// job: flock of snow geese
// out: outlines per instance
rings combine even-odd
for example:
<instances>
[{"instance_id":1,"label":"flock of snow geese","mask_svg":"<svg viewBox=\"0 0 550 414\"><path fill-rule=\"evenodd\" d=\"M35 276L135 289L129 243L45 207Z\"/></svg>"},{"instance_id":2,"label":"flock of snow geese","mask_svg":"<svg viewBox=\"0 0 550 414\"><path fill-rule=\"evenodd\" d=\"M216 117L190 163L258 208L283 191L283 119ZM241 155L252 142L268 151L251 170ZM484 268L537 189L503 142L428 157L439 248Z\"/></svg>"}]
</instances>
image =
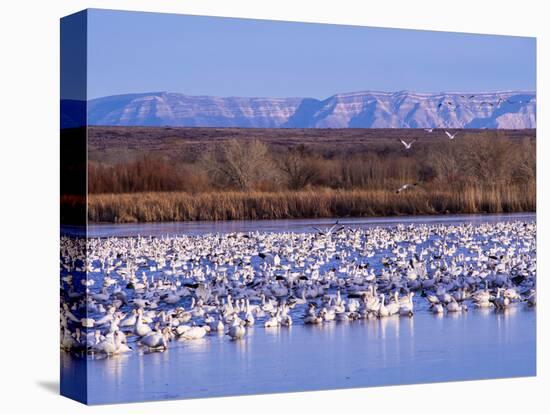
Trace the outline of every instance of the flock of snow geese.
<instances>
[{"instance_id":1,"label":"flock of snow geese","mask_svg":"<svg viewBox=\"0 0 550 414\"><path fill-rule=\"evenodd\" d=\"M246 337L250 329L286 329L296 324L354 323L359 320L411 317L418 312L440 315L464 313L470 309L485 308L504 313L508 307L536 306L536 227L533 221L505 221L497 223L467 224L423 224L354 228L336 223L331 228L299 232L259 232L153 237L115 237L88 239L63 236L61 240L61 349L79 355L108 356L130 352L164 351L178 341L191 341L211 335L226 335L229 340L239 340Z\"/></svg>"}]
</instances>

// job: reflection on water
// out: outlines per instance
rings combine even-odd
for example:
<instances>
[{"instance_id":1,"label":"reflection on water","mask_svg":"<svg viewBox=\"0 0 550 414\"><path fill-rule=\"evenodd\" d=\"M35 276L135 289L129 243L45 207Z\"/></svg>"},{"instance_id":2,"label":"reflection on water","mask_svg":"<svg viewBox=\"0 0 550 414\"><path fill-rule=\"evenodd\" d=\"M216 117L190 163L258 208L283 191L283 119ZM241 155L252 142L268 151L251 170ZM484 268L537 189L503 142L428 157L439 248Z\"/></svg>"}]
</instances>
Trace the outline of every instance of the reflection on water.
<instances>
[{"instance_id":1,"label":"reflection on water","mask_svg":"<svg viewBox=\"0 0 550 414\"><path fill-rule=\"evenodd\" d=\"M290 329L266 329L258 327L249 330L245 340L229 341L216 333L203 340L178 342L167 351L150 354L145 358L135 354L88 361L88 382L90 403L97 403L214 396L356 387L535 375L535 311L516 307L500 313L479 309L460 314L435 315L423 313L410 318L399 317L343 323L336 322L320 325L294 326ZM73 369L72 364L81 362L67 362L72 358L63 352L63 369Z\"/></svg>"}]
</instances>

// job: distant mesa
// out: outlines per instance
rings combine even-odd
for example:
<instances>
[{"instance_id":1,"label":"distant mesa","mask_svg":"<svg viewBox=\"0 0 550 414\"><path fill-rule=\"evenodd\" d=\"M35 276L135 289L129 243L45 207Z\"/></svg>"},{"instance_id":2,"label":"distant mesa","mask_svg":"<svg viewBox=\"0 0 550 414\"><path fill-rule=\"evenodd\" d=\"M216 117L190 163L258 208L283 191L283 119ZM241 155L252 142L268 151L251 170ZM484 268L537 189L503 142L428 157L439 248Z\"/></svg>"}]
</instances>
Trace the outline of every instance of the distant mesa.
<instances>
[{"instance_id":1,"label":"distant mesa","mask_svg":"<svg viewBox=\"0 0 550 414\"><path fill-rule=\"evenodd\" d=\"M519 129L536 128L536 96L535 92L511 91L480 93L444 93L430 94L405 91L393 92L363 92L336 94L324 100L309 98L258 98L236 97L191 96L178 93L160 92L118 95L98 98L88 101L88 123L92 125L115 126L160 126L274 128L468 128Z\"/></svg>"}]
</instances>

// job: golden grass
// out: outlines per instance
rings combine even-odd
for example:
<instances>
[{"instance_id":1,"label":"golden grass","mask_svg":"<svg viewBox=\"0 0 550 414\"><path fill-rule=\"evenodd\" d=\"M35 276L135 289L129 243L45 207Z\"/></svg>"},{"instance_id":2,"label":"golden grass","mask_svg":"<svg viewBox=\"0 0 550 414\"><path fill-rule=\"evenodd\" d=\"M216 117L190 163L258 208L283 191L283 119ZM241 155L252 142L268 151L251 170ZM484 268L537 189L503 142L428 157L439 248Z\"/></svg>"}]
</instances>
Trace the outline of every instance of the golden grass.
<instances>
[{"instance_id":1,"label":"golden grass","mask_svg":"<svg viewBox=\"0 0 550 414\"><path fill-rule=\"evenodd\" d=\"M278 219L301 218L387 216L396 215L456 214L516 212L536 211L535 184L527 184L520 186L494 187L485 188L474 186L455 190L427 189L416 189L398 194L385 190L344 190L322 189L295 191L263 192L211 192L194 194L183 192L160 192L117 194L90 194L88 200L88 217L91 222L114 222L118 223L141 222L216 220Z\"/></svg>"}]
</instances>

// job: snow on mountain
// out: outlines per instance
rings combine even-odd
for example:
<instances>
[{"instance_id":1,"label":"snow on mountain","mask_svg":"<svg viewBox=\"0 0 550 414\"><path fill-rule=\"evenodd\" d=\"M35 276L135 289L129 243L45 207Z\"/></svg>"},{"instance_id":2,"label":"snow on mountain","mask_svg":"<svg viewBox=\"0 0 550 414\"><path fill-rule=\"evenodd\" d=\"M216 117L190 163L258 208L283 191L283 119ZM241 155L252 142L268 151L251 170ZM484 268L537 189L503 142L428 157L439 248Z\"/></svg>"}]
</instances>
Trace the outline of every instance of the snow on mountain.
<instances>
[{"instance_id":1,"label":"snow on mountain","mask_svg":"<svg viewBox=\"0 0 550 414\"><path fill-rule=\"evenodd\" d=\"M511 91L484 93L443 93L433 94L404 92L365 92L337 94L323 100L308 98L258 98L195 96L163 92L109 96L88 101L88 124L93 125L118 126L170 126L306 128L479 128L518 129L536 128L536 96L534 92Z\"/></svg>"}]
</instances>

